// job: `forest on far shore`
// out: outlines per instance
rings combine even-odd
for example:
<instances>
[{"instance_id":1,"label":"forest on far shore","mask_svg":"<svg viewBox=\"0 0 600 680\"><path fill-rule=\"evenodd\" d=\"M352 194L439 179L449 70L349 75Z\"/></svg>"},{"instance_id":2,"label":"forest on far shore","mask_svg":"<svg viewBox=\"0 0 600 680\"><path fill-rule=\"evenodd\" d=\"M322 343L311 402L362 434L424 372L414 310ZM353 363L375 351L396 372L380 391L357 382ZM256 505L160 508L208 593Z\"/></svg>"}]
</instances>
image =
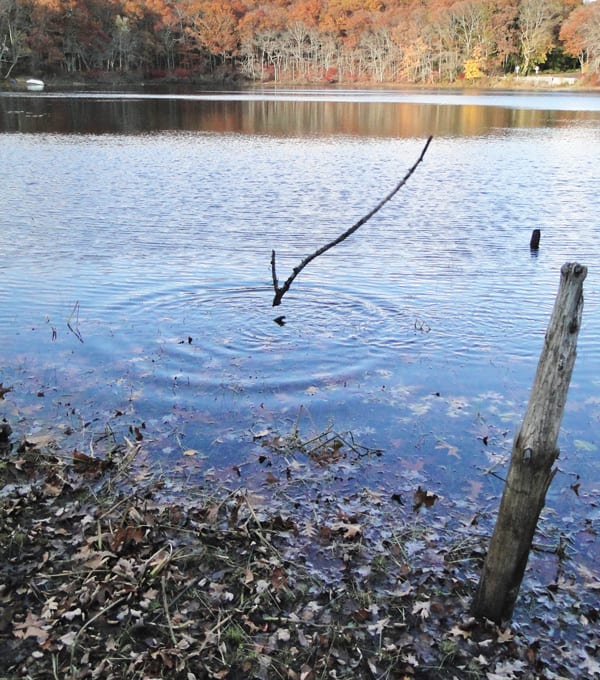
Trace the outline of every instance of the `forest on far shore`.
<instances>
[{"instance_id":1,"label":"forest on far shore","mask_svg":"<svg viewBox=\"0 0 600 680\"><path fill-rule=\"evenodd\" d=\"M0 0L0 80L29 75L49 77L96 76L108 73L120 78L135 74L148 78L244 79L260 82L315 83L407 83L424 84L474 82L485 77L579 70L590 85L600 81L600 2L573 0L318 0L138 0Z\"/></svg>"}]
</instances>

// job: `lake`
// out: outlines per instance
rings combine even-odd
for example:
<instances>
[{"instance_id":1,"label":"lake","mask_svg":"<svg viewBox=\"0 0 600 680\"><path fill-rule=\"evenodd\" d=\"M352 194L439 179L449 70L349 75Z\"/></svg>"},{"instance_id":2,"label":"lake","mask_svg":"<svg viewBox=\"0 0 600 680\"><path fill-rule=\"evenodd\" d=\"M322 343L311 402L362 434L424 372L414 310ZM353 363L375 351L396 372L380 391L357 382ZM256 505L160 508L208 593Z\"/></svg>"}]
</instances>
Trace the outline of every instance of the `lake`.
<instances>
[{"instance_id":1,"label":"lake","mask_svg":"<svg viewBox=\"0 0 600 680\"><path fill-rule=\"evenodd\" d=\"M264 432L288 434L297 422L304 436L330 428L384 453L364 474L377 484L409 489L422 482L442 497L462 497L495 507L501 483L490 471L501 472L524 412L564 261L577 261L589 266L577 359L560 440L560 470L549 494L549 507L572 521L597 520L600 483L600 272L600 193L597 188L600 153L600 95L588 93L339 91L147 92L86 92L0 93L1 210L0 382L13 388L0 403L0 416L10 421L17 435L46 432L50 425L67 433L71 447L89 451L103 431L139 438L148 454L167 469L193 458L197 473L238 464L255 454ZM306 256L355 223L389 193L420 154L428 135L435 136L422 164L393 200L349 239L314 261L299 275L279 307L272 308L271 251L275 248L280 281ZM532 229L541 228L541 249L529 251Z\"/></svg>"}]
</instances>

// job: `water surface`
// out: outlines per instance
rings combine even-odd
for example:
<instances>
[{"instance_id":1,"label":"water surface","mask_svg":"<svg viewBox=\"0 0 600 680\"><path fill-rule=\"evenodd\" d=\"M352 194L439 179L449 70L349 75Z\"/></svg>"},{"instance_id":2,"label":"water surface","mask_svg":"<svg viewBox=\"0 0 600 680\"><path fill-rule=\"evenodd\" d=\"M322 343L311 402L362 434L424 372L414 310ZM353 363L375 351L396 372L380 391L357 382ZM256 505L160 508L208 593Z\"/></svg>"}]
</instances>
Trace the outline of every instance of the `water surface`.
<instances>
[{"instance_id":1,"label":"water surface","mask_svg":"<svg viewBox=\"0 0 600 680\"><path fill-rule=\"evenodd\" d=\"M73 445L86 447L106 427L132 435L137 427L149 452L169 467L193 449L205 468L233 464L249 456L256 432L289 430L299 417L306 430L350 430L366 445L386 451L371 473L381 484L385 476L404 487L425 479L443 495L460 494L474 479L483 480L481 495L498 493L499 481L483 472L504 460L524 411L564 261L578 261L589 266L579 352L561 436L561 472L552 488L552 503L573 514L599 486L600 351L597 163L600 149L600 109L594 95L360 93L352 92L289 93L51 93L0 96L0 153L5 169L1 182L0 383L13 386L0 413L24 430L52 424L75 430ZM429 133L435 137L422 165L391 203L347 241L307 266L277 309L272 309L271 250L276 249L279 279L285 279L300 260L360 219L394 187L418 156ZM533 228L542 229L541 249L532 254L528 242ZM579 497L570 488L582 476ZM272 320L285 314L283 327Z\"/></svg>"}]
</instances>

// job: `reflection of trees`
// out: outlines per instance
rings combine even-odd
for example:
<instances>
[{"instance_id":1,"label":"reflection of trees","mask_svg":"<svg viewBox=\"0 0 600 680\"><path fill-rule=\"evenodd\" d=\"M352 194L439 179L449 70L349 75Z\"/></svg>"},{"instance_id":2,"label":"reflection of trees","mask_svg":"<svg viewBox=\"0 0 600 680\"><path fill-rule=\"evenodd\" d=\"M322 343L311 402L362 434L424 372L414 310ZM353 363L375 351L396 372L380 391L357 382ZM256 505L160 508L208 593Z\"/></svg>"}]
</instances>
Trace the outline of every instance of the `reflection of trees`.
<instances>
[{"instance_id":1,"label":"reflection of trees","mask_svg":"<svg viewBox=\"0 0 600 680\"><path fill-rule=\"evenodd\" d=\"M423 138L431 133L437 136L478 136L485 130L570 125L577 121L597 121L597 112L562 111L558 112L490 106L404 103L400 102L349 101L265 100L172 99L168 98L134 99L43 98L31 97L26 102L27 114L17 115L10 110L15 106L10 98L0 98L0 126L2 130L29 132L39 130L63 133L76 131L95 134L110 133L142 133L157 130L195 130L289 137L324 136L344 135L362 137L397 138Z\"/></svg>"}]
</instances>

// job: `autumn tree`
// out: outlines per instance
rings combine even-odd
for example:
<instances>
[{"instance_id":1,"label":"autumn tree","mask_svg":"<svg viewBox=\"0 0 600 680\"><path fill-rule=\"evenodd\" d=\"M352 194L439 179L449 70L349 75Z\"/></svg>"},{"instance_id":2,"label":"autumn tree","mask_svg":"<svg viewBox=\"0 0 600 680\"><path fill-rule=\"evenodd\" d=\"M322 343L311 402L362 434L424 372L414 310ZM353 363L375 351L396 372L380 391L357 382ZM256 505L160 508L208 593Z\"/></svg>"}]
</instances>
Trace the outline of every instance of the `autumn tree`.
<instances>
[{"instance_id":1,"label":"autumn tree","mask_svg":"<svg viewBox=\"0 0 600 680\"><path fill-rule=\"evenodd\" d=\"M239 35L237 31L238 22L242 13L242 8L237 2L221 2L217 0L190 0L188 6L188 33L210 56L212 71L219 64L232 59L238 53Z\"/></svg>"},{"instance_id":2,"label":"autumn tree","mask_svg":"<svg viewBox=\"0 0 600 680\"><path fill-rule=\"evenodd\" d=\"M459 0L448 9L451 19L452 37L456 44L459 57L466 79L480 78L491 67L491 58L495 52L495 43L492 22L494 7L492 3L486 0Z\"/></svg>"},{"instance_id":3,"label":"autumn tree","mask_svg":"<svg viewBox=\"0 0 600 680\"><path fill-rule=\"evenodd\" d=\"M493 38L493 52L487 56L488 65L503 73L510 71L519 61L519 45L518 34L519 22L518 17L519 13L518 0L493 0L493 9L490 19L490 31Z\"/></svg>"},{"instance_id":4,"label":"autumn tree","mask_svg":"<svg viewBox=\"0 0 600 680\"><path fill-rule=\"evenodd\" d=\"M434 48L435 44L435 34L429 19L426 8L421 6L407 13L405 25L396 31L397 40L401 40L402 50L401 79L410 82L433 83L435 79Z\"/></svg>"},{"instance_id":5,"label":"autumn tree","mask_svg":"<svg viewBox=\"0 0 600 680\"><path fill-rule=\"evenodd\" d=\"M287 23L286 9L282 2L263 3L246 0L245 4L246 9L238 24L240 43L240 52L243 60L242 69L244 74L257 79L270 79L270 73L278 81L281 72L283 56L282 43L282 34L285 30Z\"/></svg>"},{"instance_id":6,"label":"autumn tree","mask_svg":"<svg viewBox=\"0 0 600 680\"><path fill-rule=\"evenodd\" d=\"M534 66L544 63L548 54L556 43L556 31L563 8L560 0L521 0L519 6L517 35L519 40L520 54L520 70L523 75L527 75Z\"/></svg>"},{"instance_id":7,"label":"autumn tree","mask_svg":"<svg viewBox=\"0 0 600 680\"><path fill-rule=\"evenodd\" d=\"M579 60L582 72L587 65L590 71L596 73L600 72L600 4L596 2L580 6L572 11L562 25L559 36L567 53Z\"/></svg>"},{"instance_id":8,"label":"autumn tree","mask_svg":"<svg viewBox=\"0 0 600 680\"><path fill-rule=\"evenodd\" d=\"M70 73L89 70L152 71L161 72L182 67L193 72L204 69L213 76L234 71L251 78L308 82L337 81L391 82L404 81L430 83L454 80L464 73L469 80L483 73L507 72L519 63L524 73L543 61L556 44L561 23L579 0L329 0L69 0L0 0L0 77L27 70L62 70ZM571 12L561 34L565 47L580 58L580 62L596 69L598 62L597 13L591 5Z\"/></svg>"},{"instance_id":9,"label":"autumn tree","mask_svg":"<svg viewBox=\"0 0 600 680\"><path fill-rule=\"evenodd\" d=\"M485 74L484 59L481 48L479 45L474 48L472 56L464 62L464 76L466 80L473 81L484 76Z\"/></svg>"}]
</instances>

